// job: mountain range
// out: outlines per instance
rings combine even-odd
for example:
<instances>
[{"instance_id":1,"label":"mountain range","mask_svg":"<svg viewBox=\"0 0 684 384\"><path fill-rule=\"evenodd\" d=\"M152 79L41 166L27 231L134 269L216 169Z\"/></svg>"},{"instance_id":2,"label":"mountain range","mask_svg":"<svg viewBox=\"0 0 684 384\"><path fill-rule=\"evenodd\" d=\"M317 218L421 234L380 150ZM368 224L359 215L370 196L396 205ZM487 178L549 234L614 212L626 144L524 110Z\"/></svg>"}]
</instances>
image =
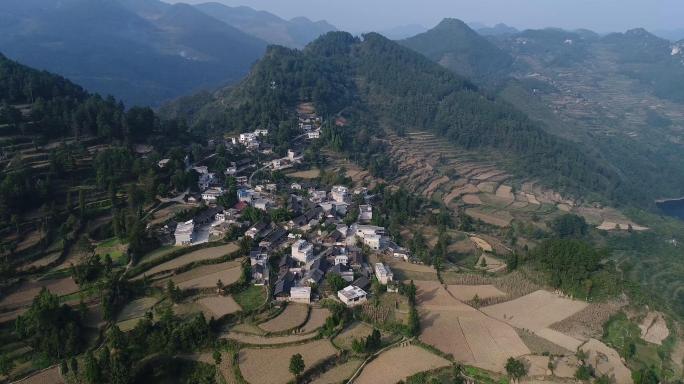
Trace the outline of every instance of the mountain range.
<instances>
[{"instance_id":1,"label":"mountain range","mask_svg":"<svg viewBox=\"0 0 684 384\"><path fill-rule=\"evenodd\" d=\"M172 5L156 0L6 0L0 8L0 52L30 66L58 73L82 85L90 91L113 95L131 104L158 105L165 101L199 90L237 82L247 74L252 64L262 56L268 44L273 43L301 46L323 33L335 28L324 22L314 23L302 18L285 21L272 15L243 8L232 8L214 4L203 4L196 7L180 3ZM257 29L267 25L262 33ZM209 10L216 15L208 15Z\"/></svg>"}]
</instances>

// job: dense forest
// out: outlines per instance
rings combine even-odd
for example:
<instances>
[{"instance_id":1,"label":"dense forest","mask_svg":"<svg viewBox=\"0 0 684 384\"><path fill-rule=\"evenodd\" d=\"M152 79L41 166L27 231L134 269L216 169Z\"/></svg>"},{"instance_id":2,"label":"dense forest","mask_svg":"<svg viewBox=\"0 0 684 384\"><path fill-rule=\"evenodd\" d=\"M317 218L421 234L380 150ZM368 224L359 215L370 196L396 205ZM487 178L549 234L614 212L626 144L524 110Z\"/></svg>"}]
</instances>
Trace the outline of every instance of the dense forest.
<instances>
[{"instance_id":1,"label":"dense forest","mask_svg":"<svg viewBox=\"0 0 684 384\"><path fill-rule=\"evenodd\" d=\"M362 39L343 32L331 32L311 43L302 52L273 46L239 86L218 92L214 100L188 117L195 122L194 129L241 131L275 124L291 114L299 101L313 101L321 115L338 118L324 130L324 136L332 147L361 159L362 164L378 170L375 174L391 176L392 166L382 154L383 146L379 142L385 137L385 126L402 134L409 129L419 129L431 131L464 148L476 151L494 150L494 153L510 155L506 165L512 170L528 177L541 179L549 186L577 196L598 195L617 200L624 197L619 177L606 166L574 145L547 133L510 105L487 96L469 81L454 74L416 53L377 34L366 34Z\"/></svg>"}]
</instances>

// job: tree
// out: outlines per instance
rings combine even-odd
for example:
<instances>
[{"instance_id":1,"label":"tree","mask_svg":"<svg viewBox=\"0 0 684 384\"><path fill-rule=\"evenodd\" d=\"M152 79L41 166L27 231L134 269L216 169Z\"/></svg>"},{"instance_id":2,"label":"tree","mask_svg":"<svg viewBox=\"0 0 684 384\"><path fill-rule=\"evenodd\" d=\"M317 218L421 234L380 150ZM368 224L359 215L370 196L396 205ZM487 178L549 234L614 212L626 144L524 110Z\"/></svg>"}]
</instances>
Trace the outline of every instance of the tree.
<instances>
[{"instance_id":1,"label":"tree","mask_svg":"<svg viewBox=\"0 0 684 384\"><path fill-rule=\"evenodd\" d=\"M218 366L221 364L222 360L221 352L217 349L216 348L213 352L213 355L212 355L216 366Z\"/></svg>"},{"instance_id":2,"label":"tree","mask_svg":"<svg viewBox=\"0 0 684 384\"><path fill-rule=\"evenodd\" d=\"M297 353L292 356L290 360L289 368L289 372L293 374L296 379L303 372L305 368L305 364L303 358L301 354Z\"/></svg>"},{"instance_id":3,"label":"tree","mask_svg":"<svg viewBox=\"0 0 684 384\"><path fill-rule=\"evenodd\" d=\"M551 229L558 238L583 238L588 232L588 225L584 218L580 216L572 214L564 214L554 219L550 224Z\"/></svg>"},{"instance_id":4,"label":"tree","mask_svg":"<svg viewBox=\"0 0 684 384\"><path fill-rule=\"evenodd\" d=\"M342 278L339 274L335 273L329 273L326 278L326 282L331 289L335 292L336 292L344 288L348 285L348 282Z\"/></svg>"},{"instance_id":5,"label":"tree","mask_svg":"<svg viewBox=\"0 0 684 384\"><path fill-rule=\"evenodd\" d=\"M7 376L11 371L14 367L14 363L6 354L2 354L1 356L0 354L0 375Z\"/></svg>"},{"instance_id":6,"label":"tree","mask_svg":"<svg viewBox=\"0 0 684 384\"><path fill-rule=\"evenodd\" d=\"M516 382L527 374L527 369L521 361L511 357L507 361L505 367L508 376L512 380Z\"/></svg>"}]
</instances>

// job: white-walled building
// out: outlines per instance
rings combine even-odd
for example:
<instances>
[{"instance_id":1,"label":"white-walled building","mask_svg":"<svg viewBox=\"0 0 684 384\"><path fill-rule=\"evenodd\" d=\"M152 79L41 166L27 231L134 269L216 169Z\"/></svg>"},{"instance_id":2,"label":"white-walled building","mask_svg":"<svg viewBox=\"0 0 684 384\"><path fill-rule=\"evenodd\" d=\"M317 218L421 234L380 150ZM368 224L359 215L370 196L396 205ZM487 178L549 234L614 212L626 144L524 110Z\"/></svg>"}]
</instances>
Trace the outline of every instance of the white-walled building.
<instances>
[{"instance_id":1,"label":"white-walled building","mask_svg":"<svg viewBox=\"0 0 684 384\"><path fill-rule=\"evenodd\" d=\"M175 236L175 242L176 246L189 245L193 243L194 237L194 223L193 219L183 223L178 223L174 234Z\"/></svg>"},{"instance_id":2,"label":"white-walled building","mask_svg":"<svg viewBox=\"0 0 684 384\"><path fill-rule=\"evenodd\" d=\"M223 195L223 193L224 193L222 188L209 188L202 192L202 199L207 202L210 203L215 203L219 197Z\"/></svg>"},{"instance_id":3,"label":"white-walled building","mask_svg":"<svg viewBox=\"0 0 684 384\"><path fill-rule=\"evenodd\" d=\"M358 220L361 222L369 222L372 220L373 214L373 210L371 205L360 205L359 208L359 213Z\"/></svg>"},{"instance_id":4,"label":"white-walled building","mask_svg":"<svg viewBox=\"0 0 684 384\"><path fill-rule=\"evenodd\" d=\"M382 263L376 263L374 267L376 276L378 280L381 284L386 285L393 281L393 273L390 268Z\"/></svg>"},{"instance_id":5,"label":"white-walled building","mask_svg":"<svg viewBox=\"0 0 684 384\"><path fill-rule=\"evenodd\" d=\"M333 186L333 187L331 191L331 196L334 201L341 203L343 203L347 201L349 195L349 191L347 187L341 186Z\"/></svg>"},{"instance_id":6,"label":"white-walled building","mask_svg":"<svg viewBox=\"0 0 684 384\"><path fill-rule=\"evenodd\" d=\"M367 301L367 293L362 289L355 286L351 285L341 290L337 293L339 299L346 305L350 307L358 305L363 303Z\"/></svg>"},{"instance_id":7,"label":"white-walled building","mask_svg":"<svg viewBox=\"0 0 684 384\"><path fill-rule=\"evenodd\" d=\"M305 286L300 286L298 287L292 287L290 290L290 301L295 302L309 304L311 300L311 287Z\"/></svg>"},{"instance_id":8,"label":"white-walled building","mask_svg":"<svg viewBox=\"0 0 684 384\"><path fill-rule=\"evenodd\" d=\"M306 240L300 239L295 242L292 246L291 254L292 258L300 262L305 263L309 263L314 258L313 251L313 244L307 242Z\"/></svg>"}]
</instances>

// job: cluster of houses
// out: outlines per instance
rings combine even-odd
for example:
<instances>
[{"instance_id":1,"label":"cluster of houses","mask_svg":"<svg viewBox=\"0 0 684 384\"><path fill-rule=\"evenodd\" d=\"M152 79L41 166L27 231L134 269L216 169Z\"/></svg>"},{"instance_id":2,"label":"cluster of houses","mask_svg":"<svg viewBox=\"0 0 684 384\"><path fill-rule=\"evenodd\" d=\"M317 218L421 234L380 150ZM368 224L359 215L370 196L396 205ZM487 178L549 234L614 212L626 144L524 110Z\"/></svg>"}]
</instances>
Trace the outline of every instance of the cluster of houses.
<instances>
[{"instance_id":1,"label":"cluster of houses","mask_svg":"<svg viewBox=\"0 0 684 384\"><path fill-rule=\"evenodd\" d=\"M299 123L299 127L306 135L308 139L320 139L322 120L316 113L300 113L298 116Z\"/></svg>"}]
</instances>

